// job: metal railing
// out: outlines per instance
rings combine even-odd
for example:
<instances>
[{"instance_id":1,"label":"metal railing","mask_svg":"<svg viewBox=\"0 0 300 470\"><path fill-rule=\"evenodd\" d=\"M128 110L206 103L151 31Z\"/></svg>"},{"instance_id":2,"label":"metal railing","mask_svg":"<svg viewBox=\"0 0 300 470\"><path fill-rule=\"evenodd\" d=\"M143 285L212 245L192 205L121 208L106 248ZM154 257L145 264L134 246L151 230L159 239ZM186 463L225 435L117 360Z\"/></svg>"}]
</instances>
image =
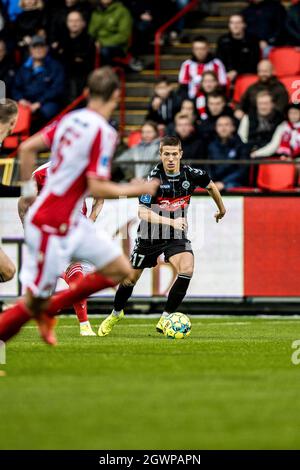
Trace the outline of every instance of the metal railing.
<instances>
[{"instance_id":1,"label":"metal railing","mask_svg":"<svg viewBox=\"0 0 300 470\"><path fill-rule=\"evenodd\" d=\"M155 33L154 44L155 42L155 77L159 77L161 70L160 56L161 54L161 44L160 44L163 33L172 25L182 18L184 16L199 4L199 0L191 0L189 4L187 5L169 20L158 29Z\"/></svg>"}]
</instances>

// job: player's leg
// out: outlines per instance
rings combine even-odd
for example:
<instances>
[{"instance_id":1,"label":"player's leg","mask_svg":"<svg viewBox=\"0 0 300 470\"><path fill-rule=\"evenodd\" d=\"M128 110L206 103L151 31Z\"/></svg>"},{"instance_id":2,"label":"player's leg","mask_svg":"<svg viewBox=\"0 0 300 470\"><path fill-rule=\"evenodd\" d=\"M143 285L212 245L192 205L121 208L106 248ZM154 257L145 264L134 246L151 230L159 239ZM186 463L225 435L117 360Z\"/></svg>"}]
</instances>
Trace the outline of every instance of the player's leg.
<instances>
[{"instance_id":1,"label":"player's leg","mask_svg":"<svg viewBox=\"0 0 300 470\"><path fill-rule=\"evenodd\" d=\"M0 283L2 283L6 282L10 280L14 277L16 270L14 265L10 259L0 247Z\"/></svg>"},{"instance_id":2,"label":"player's leg","mask_svg":"<svg viewBox=\"0 0 300 470\"><path fill-rule=\"evenodd\" d=\"M173 266L177 273L177 277L171 288L169 292L167 301L165 309L156 326L157 331L162 334L163 328L163 324L167 316L171 313L176 312L183 300L185 296L191 280L193 274L194 266L194 256L192 251L182 251L184 252L177 253L167 258L169 263Z\"/></svg>"},{"instance_id":3,"label":"player's leg","mask_svg":"<svg viewBox=\"0 0 300 470\"><path fill-rule=\"evenodd\" d=\"M103 321L100 325L98 331L98 335L102 337L107 335L111 332L113 328L124 316L124 309L126 305L128 300L131 296L135 285L142 273L144 269L132 269L130 274L119 286L116 293L114 300L114 307L112 313L107 317Z\"/></svg>"},{"instance_id":4,"label":"player's leg","mask_svg":"<svg viewBox=\"0 0 300 470\"><path fill-rule=\"evenodd\" d=\"M87 301L88 300L84 299L72 305L74 309L78 319L80 327L80 336L96 336L91 326L88 318L87 307ZM64 274L64 279L66 283L70 286L72 285L76 285L79 281L83 279L84 275L83 269L81 263L72 263L67 269Z\"/></svg>"}]
</instances>

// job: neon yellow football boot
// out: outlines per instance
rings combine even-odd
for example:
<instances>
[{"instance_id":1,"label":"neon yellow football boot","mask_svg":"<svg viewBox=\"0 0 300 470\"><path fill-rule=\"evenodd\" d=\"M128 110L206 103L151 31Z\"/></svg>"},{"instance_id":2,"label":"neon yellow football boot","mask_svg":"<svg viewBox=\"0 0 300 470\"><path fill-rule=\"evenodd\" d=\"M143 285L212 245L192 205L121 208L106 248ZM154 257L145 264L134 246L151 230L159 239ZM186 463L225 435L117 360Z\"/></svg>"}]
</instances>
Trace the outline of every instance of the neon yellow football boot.
<instances>
[{"instance_id":1,"label":"neon yellow football boot","mask_svg":"<svg viewBox=\"0 0 300 470\"><path fill-rule=\"evenodd\" d=\"M113 328L120 320L124 318L125 314L124 315L124 310L122 310L119 315L120 316L113 315L113 311L106 319L105 318L99 327L98 332L98 336L102 337L107 335L111 332Z\"/></svg>"}]
</instances>

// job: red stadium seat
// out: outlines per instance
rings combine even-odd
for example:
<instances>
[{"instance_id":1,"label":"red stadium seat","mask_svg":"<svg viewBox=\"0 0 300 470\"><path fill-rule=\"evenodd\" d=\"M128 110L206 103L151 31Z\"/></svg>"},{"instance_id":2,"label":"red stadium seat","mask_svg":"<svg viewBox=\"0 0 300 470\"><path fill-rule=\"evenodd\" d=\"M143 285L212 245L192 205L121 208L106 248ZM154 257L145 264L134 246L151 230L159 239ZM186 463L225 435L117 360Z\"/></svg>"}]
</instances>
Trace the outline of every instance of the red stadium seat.
<instances>
[{"instance_id":1,"label":"red stadium seat","mask_svg":"<svg viewBox=\"0 0 300 470\"><path fill-rule=\"evenodd\" d=\"M274 67L274 72L277 77L282 77L287 76L296 75L300 73L300 49L293 47L279 47L271 50L269 58L272 63Z\"/></svg>"},{"instance_id":2,"label":"red stadium seat","mask_svg":"<svg viewBox=\"0 0 300 470\"><path fill-rule=\"evenodd\" d=\"M141 141L141 131L133 131L135 132L131 132L128 137L128 141L127 144L129 148L134 147L132 146L138 145Z\"/></svg>"},{"instance_id":3,"label":"red stadium seat","mask_svg":"<svg viewBox=\"0 0 300 470\"><path fill-rule=\"evenodd\" d=\"M300 75L296 75L292 76L288 76L280 78L280 80L283 84L287 90L289 95L290 101L291 102L296 103L300 103Z\"/></svg>"},{"instance_id":4,"label":"red stadium seat","mask_svg":"<svg viewBox=\"0 0 300 470\"><path fill-rule=\"evenodd\" d=\"M257 184L260 188L271 191L277 191L288 190L294 188L295 186L296 170L294 165L282 164L265 164L259 165L257 180Z\"/></svg>"},{"instance_id":5,"label":"red stadium seat","mask_svg":"<svg viewBox=\"0 0 300 470\"><path fill-rule=\"evenodd\" d=\"M258 80L258 79L257 75L252 74L248 74L246 75L242 75L237 78L235 85L234 91L233 100L235 103L239 103L241 99L241 98L247 89L254 83Z\"/></svg>"},{"instance_id":6,"label":"red stadium seat","mask_svg":"<svg viewBox=\"0 0 300 470\"><path fill-rule=\"evenodd\" d=\"M18 117L16 125L11 135L6 138L3 143L3 147L6 149L16 149L20 143L27 139L30 135L31 115L31 111L29 107L25 107L18 104Z\"/></svg>"}]
</instances>

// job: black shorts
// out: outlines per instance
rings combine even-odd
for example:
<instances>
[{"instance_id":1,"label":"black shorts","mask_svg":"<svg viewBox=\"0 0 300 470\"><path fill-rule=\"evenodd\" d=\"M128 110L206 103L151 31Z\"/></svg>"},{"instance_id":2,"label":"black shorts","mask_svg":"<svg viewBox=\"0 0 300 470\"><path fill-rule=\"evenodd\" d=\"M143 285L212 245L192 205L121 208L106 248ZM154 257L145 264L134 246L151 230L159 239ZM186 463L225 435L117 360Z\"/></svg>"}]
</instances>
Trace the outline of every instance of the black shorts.
<instances>
[{"instance_id":1,"label":"black shorts","mask_svg":"<svg viewBox=\"0 0 300 470\"><path fill-rule=\"evenodd\" d=\"M144 241L140 239L137 239L130 259L133 268L138 269L151 268L157 266L157 258L162 254L164 254L165 262L168 262L170 257L176 254L184 252L189 252L193 254L191 243L188 239L180 239L168 240L153 244Z\"/></svg>"}]
</instances>

